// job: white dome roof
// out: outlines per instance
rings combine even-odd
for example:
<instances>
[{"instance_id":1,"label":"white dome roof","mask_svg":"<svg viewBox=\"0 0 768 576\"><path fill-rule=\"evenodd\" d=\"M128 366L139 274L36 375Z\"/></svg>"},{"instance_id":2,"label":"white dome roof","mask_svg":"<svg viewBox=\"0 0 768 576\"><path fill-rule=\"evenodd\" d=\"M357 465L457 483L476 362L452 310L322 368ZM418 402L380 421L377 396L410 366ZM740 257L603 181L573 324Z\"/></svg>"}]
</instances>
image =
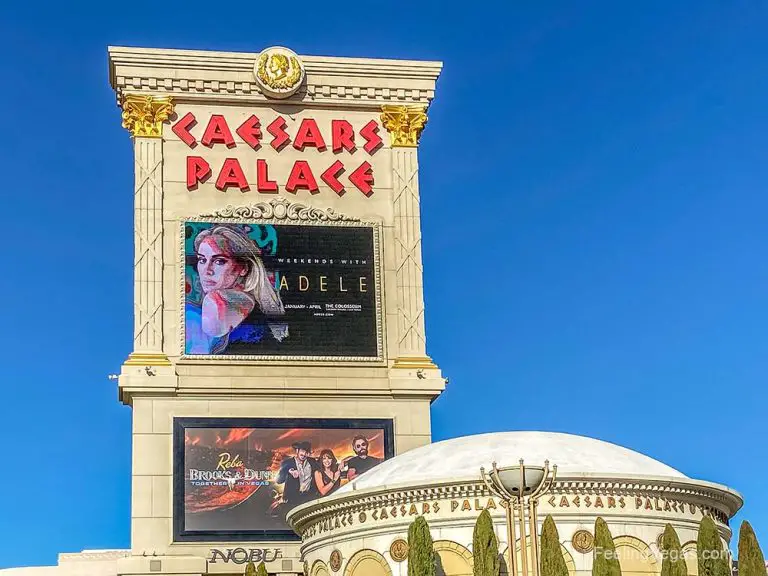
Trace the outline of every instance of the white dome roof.
<instances>
[{"instance_id":1,"label":"white dome roof","mask_svg":"<svg viewBox=\"0 0 768 576\"><path fill-rule=\"evenodd\" d=\"M621 475L629 478L643 476L686 478L682 473L652 458L620 446L588 437L559 433L524 431L480 434L451 439L419 447L384 462L338 490L336 494L363 489L404 484L418 485L452 479L480 479L480 467L490 468L494 460L500 466L515 465L521 458L531 465L542 465L545 460L558 467L558 477L570 477L585 474Z\"/></svg>"}]
</instances>

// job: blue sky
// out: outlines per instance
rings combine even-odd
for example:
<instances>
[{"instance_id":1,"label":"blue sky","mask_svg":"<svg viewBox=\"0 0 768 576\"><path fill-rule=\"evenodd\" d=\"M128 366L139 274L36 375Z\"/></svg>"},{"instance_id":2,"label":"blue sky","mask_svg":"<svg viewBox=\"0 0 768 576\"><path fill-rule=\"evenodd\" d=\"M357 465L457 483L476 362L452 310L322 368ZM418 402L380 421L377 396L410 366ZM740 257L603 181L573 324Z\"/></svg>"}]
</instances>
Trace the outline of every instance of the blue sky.
<instances>
[{"instance_id":1,"label":"blue sky","mask_svg":"<svg viewBox=\"0 0 768 576\"><path fill-rule=\"evenodd\" d=\"M115 383L108 380L130 351L132 328L132 150L107 80L107 44L252 51L280 43L304 54L443 60L445 66L420 151L426 297L429 352L450 379L448 390L433 406L434 438L506 429L556 430L595 436L650 454L689 475L734 486L747 497L740 519L749 518L768 547L768 512L765 386L768 372L768 235L765 224L768 211L768 4L759 1L629 2L370 3L140 2L66 5L43 0L0 7L0 51L3 189L4 273L0 277L5 331L0 336L3 394L0 404L0 493L5 494L0 521L0 567L54 563L58 552L129 546L130 410L118 403Z\"/></svg>"}]
</instances>

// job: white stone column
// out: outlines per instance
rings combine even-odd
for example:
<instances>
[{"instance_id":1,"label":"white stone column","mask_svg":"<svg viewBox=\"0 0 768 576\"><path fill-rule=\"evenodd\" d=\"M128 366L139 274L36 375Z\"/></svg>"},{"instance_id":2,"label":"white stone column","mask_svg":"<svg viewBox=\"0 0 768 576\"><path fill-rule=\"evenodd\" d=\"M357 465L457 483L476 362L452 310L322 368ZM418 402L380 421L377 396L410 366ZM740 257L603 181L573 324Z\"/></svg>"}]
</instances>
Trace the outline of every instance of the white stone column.
<instances>
[{"instance_id":1,"label":"white stone column","mask_svg":"<svg viewBox=\"0 0 768 576\"><path fill-rule=\"evenodd\" d=\"M398 308L397 315L397 355L394 367L399 368L436 368L426 353L420 220L420 202L418 180L418 140L427 119L424 106L383 106L382 123L390 133L392 152L396 279Z\"/></svg>"},{"instance_id":2,"label":"white stone column","mask_svg":"<svg viewBox=\"0 0 768 576\"><path fill-rule=\"evenodd\" d=\"M155 97L147 95L126 95L121 102L123 110L123 126L131 132L134 142L135 169L134 226L134 341L133 350L125 364L130 365L154 366L171 365L163 349L163 293L162 289L163 255L162 243L163 229L162 211L163 195L163 147L162 134L163 124L173 112L173 103L170 97Z\"/></svg>"}]
</instances>

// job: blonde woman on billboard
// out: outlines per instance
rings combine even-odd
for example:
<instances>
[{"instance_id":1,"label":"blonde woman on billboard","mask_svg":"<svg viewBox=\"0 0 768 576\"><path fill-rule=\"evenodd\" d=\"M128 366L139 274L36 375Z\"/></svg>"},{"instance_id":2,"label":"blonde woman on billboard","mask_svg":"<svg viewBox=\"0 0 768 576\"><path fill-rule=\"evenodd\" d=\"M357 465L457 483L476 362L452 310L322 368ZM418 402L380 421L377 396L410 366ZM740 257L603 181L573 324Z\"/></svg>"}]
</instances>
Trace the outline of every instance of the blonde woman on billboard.
<instances>
[{"instance_id":1,"label":"blonde woman on billboard","mask_svg":"<svg viewBox=\"0 0 768 576\"><path fill-rule=\"evenodd\" d=\"M279 294L270 280L261 258L259 248L240 225L217 224L200 232L194 240L196 267L203 296L201 304L187 303L185 311L187 354L223 354L231 341L239 341L256 344L269 337L281 342L287 335L287 326L268 321L286 313ZM247 318L247 329L238 330Z\"/></svg>"}]
</instances>

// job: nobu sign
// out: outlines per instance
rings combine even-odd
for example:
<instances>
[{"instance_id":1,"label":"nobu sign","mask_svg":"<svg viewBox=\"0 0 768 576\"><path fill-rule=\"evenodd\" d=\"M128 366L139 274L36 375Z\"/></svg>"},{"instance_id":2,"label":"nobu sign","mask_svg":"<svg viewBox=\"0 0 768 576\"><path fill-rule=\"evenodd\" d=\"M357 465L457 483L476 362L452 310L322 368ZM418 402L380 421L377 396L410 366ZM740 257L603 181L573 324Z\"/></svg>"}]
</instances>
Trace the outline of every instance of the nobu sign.
<instances>
[{"instance_id":1,"label":"nobu sign","mask_svg":"<svg viewBox=\"0 0 768 576\"><path fill-rule=\"evenodd\" d=\"M305 118L290 125L284 116L261 118L253 114L234 126L223 115L213 114L206 118L198 118L189 111L172 125L172 131L185 144L199 154L186 156L186 186L189 191L197 189L198 185L211 180L218 190L225 191L231 188L244 192L254 189L257 193L276 194L281 189L294 194L304 190L312 194L319 194L321 182L340 196L354 189L367 197L373 194L374 175L372 165L360 155L372 156L382 145L378 122L373 120L356 130L348 120L336 119L319 123L313 118ZM302 159L294 161L287 176L279 179L270 173L270 166L267 160L257 156L245 161L242 155L228 157L214 165L205 157L204 150L199 145L208 148L257 151L267 146L279 153L288 148L300 152L314 150L313 158L328 158L313 166L306 160ZM347 159L357 157L351 164Z\"/></svg>"},{"instance_id":2,"label":"nobu sign","mask_svg":"<svg viewBox=\"0 0 768 576\"><path fill-rule=\"evenodd\" d=\"M283 557L281 549L254 548L248 549L239 547L237 548L229 548L224 550L216 549L211 549L211 557L208 561L213 564L220 561L224 563L244 564L248 562L252 562L257 563L262 562L269 563L274 561Z\"/></svg>"}]
</instances>

